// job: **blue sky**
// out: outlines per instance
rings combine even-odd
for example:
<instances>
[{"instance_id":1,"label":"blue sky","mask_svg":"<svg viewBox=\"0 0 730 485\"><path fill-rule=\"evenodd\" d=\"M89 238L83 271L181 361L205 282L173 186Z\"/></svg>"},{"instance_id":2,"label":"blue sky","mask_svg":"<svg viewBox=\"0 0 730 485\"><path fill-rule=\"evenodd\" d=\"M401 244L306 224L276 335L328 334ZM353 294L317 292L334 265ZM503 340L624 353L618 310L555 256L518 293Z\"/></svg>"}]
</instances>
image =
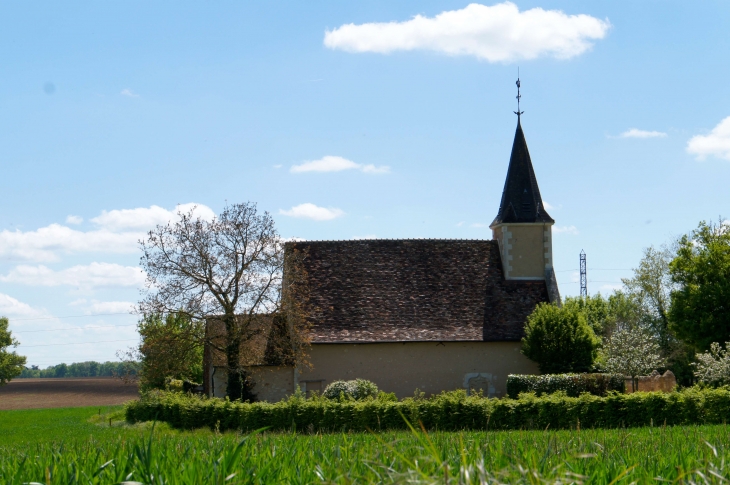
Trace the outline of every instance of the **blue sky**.
<instances>
[{"instance_id":1,"label":"blue sky","mask_svg":"<svg viewBox=\"0 0 730 485\"><path fill-rule=\"evenodd\" d=\"M218 212L228 202L254 201L274 216L282 236L311 239L392 238L491 238L488 226L497 211L515 127L515 81L518 65L522 81L523 125L541 190L556 224L554 243L555 263L562 295L576 295L579 250L588 252L589 292L611 292L637 263L644 247L661 244L707 220L730 214L730 87L730 6L727 2L631 1L592 2L562 1L470 4L456 1L382 2L75 2L1 3L0 12L0 314L8 316L30 364L115 359L115 351L135 343L134 316L125 312L138 298L141 281L136 241L151 225L173 218L177 204L199 204L203 217Z\"/></svg>"}]
</instances>

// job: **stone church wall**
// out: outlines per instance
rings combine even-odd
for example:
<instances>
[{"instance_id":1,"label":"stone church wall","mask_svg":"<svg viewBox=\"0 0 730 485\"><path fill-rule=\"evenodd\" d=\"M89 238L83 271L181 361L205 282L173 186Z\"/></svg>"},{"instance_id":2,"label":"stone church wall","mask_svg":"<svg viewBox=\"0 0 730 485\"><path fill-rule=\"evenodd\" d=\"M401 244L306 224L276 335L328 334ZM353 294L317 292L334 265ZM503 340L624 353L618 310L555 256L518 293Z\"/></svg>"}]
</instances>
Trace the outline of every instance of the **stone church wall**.
<instances>
[{"instance_id":1,"label":"stone church wall","mask_svg":"<svg viewBox=\"0 0 730 485\"><path fill-rule=\"evenodd\" d=\"M520 353L520 342L410 342L406 343L340 344L313 344L310 353L311 369L304 369L299 373L298 381L303 390L320 390L333 381L363 378L375 382L382 391L395 393L400 398L412 396L417 388L429 395L457 389L482 388L485 396L500 397L506 395L506 379L508 374L540 374L537 365Z\"/></svg>"},{"instance_id":2,"label":"stone church wall","mask_svg":"<svg viewBox=\"0 0 730 485\"><path fill-rule=\"evenodd\" d=\"M246 368L256 384L253 391L261 401L277 402L292 394L295 388L295 371L293 367L279 366L251 366ZM222 366L218 366L211 369L211 395L214 397L225 397L226 393L227 379L226 368Z\"/></svg>"}]
</instances>

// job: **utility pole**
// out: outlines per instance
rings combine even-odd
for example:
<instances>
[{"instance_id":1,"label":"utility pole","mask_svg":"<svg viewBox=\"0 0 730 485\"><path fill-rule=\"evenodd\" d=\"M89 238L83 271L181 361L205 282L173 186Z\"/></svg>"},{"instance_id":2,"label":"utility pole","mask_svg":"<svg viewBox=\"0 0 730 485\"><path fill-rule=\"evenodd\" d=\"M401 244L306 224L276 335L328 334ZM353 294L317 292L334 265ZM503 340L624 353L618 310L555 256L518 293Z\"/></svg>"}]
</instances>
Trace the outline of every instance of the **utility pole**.
<instances>
[{"instance_id":1,"label":"utility pole","mask_svg":"<svg viewBox=\"0 0 730 485\"><path fill-rule=\"evenodd\" d=\"M580 254L580 283L581 287L580 290L580 294L582 298L587 298L587 285L586 262L586 253L582 250Z\"/></svg>"}]
</instances>

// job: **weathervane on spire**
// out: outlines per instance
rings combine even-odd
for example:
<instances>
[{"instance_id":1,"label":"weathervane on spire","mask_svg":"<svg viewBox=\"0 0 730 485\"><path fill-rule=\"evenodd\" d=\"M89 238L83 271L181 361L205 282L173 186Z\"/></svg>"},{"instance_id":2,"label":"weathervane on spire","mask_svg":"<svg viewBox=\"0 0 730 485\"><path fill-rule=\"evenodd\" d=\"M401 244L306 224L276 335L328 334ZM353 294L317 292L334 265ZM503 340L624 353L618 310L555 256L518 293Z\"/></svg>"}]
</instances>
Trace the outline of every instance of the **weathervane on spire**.
<instances>
[{"instance_id":1,"label":"weathervane on spire","mask_svg":"<svg viewBox=\"0 0 730 485\"><path fill-rule=\"evenodd\" d=\"M519 77L519 67L518 69L518 78L516 82L516 84L518 92L516 97L518 104L518 110L514 112L518 117L518 122L520 118L520 117L524 112L525 111L520 111L520 101L521 97L520 90L521 85Z\"/></svg>"}]
</instances>

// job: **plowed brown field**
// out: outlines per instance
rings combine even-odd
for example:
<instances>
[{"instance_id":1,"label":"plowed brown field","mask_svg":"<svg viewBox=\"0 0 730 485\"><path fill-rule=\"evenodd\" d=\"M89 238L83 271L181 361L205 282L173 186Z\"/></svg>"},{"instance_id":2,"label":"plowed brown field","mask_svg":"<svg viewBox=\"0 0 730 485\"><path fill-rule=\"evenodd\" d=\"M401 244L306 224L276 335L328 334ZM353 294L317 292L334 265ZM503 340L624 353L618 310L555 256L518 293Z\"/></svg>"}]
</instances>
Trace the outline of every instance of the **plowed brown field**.
<instances>
[{"instance_id":1,"label":"plowed brown field","mask_svg":"<svg viewBox=\"0 0 730 485\"><path fill-rule=\"evenodd\" d=\"M136 384L126 384L119 379L109 378L51 378L47 379L16 379L4 386L0 386L0 410L43 408L115 405L120 404L138 397L138 389Z\"/></svg>"}]
</instances>

